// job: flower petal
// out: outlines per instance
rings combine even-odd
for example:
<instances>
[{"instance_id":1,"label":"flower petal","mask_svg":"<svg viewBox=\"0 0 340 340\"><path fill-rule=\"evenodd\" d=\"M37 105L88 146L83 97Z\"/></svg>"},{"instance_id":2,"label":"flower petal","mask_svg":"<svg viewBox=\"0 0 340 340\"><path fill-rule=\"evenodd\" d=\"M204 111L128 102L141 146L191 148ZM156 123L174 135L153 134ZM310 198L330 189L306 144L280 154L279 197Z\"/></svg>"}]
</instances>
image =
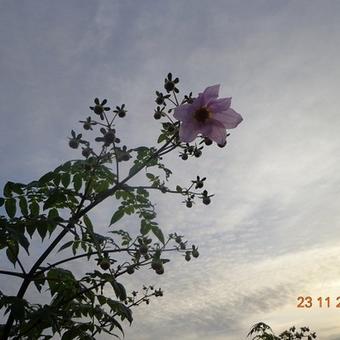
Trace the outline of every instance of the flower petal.
<instances>
[{"instance_id":1,"label":"flower petal","mask_svg":"<svg viewBox=\"0 0 340 340\"><path fill-rule=\"evenodd\" d=\"M198 97L196 97L191 105L192 107L192 112L196 111L198 109L203 106L204 106L204 95L201 93L199 93Z\"/></svg>"},{"instance_id":2,"label":"flower petal","mask_svg":"<svg viewBox=\"0 0 340 340\"><path fill-rule=\"evenodd\" d=\"M239 123L241 123L243 119L241 115L232 109L230 107L228 110L221 112L217 112L213 113L212 119L217 121L224 125L225 129L231 129L237 127Z\"/></svg>"},{"instance_id":3,"label":"flower petal","mask_svg":"<svg viewBox=\"0 0 340 340\"><path fill-rule=\"evenodd\" d=\"M177 106L174 111L174 117L178 120L182 121L186 121L191 119L191 114L189 114L190 106L192 105L188 104L182 104L184 105Z\"/></svg>"},{"instance_id":4,"label":"flower petal","mask_svg":"<svg viewBox=\"0 0 340 340\"><path fill-rule=\"evenodd\" d=\"M224 144L226 140L227 134L226 130L223 124L215 120L211 120L210 127L211 130L210 131L208 135L205 135L205 137L207 137L219 144L223 145Z\"/></svg>"},{"instance_id":5,"label":"flower petal","mask_svg":"<svg viewBox=\"0 0 340 340\"><path fill-rule=\"evenodd\" d=\"M219 85L214 85L206 88L203 93L204 101L204 105L208 105L209 103L212 99L216 99L218 97L220 85L218 84Z\"/></svg>"},{"instance_id":6,"label":"flower petal","mask_svg":"<svg viewBox=\"0 0 340 340\"><path fill-rule=\"evenodd\" d=\"M199 130L197 124L196 125L195 121L191 120L192 121L185 121L181 123L179 131L179 137L182 142L190 143L191 142L196 138L199 132Z\"/></svg>"},{"instance_id":7,"label":"flower petal","mask_svg":"<svg viewBox=\"0 0 340 340\"><path fill-rule=\"evenodd\" d=\"M202 134L205 138L207 136L211 133L213 126L214 122L211 118L204 123L200 123L198 127L198 132Z\"/></svg>"},{"instance_id":8,"label":"flower petal","mask_svg":"<svg viewBox=\"0 0 340 340\"><path fill-rule=\"evenodd\" d=\"M217 113L223 111L225 111L229 109L231 104L231 97L227 98L223 98L211 100L208 106L209 111Z\"/></svg>"}]
</instances>

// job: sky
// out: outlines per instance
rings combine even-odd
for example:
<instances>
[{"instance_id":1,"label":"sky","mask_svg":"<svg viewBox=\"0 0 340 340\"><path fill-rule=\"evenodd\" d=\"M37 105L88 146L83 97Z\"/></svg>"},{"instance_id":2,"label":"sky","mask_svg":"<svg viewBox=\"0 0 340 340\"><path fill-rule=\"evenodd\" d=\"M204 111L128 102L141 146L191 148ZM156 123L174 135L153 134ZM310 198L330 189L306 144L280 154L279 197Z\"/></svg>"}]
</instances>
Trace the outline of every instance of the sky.
<instances>
[{"instance_id":1,"label":"sky","mask_svg":"<svg viewBox=\"0 0 340 340\"><path fill-rule=\"evenodd\" d=\"M340 105L340 2L335 0L274 0L240 0L106 1L72 0L27 2L0 0L0 118L1 188L7 181L30 182L67 160L80 156L66 145L71 128L81 130L78 121L87 117L94 97L108 98L112 106L127 104L128 116L120 122L122 134L131 147L156 143L159 124L152 118L156 90L162 90L165 75L170 72L179 77L182 93L200 93L209 85L221 84L221 97L232 97L232 106L245 120L231 133L226 149L211 147L198 159L182 162L175 153L164 160L174 172L172 184L185 185L198 175L207 177L207 189L215 194L211 205L204 207L199 204L188 210L176 196L154 194L160 224L165 233L176 231L199 246L200 258L187 264L181 256L174 256L161 277L146 269L124 283L133 290L148 282L163 287L165 296L135 310L133 326L126 328L126 340L180 339L235 340L244 339L251 326L258 321L266 322L278 333L291 326L310 326L322 340L340 339L340 308L297 309L297 296L329 297L335 302L340 293L340 231L339 227L340 161L339 109ZM95 217L98 225L106 224L112 213L112 201L99 208ZM15 288L2 278L0 285L15 294ZM43 246L36 241L34 251L37 255Z\"/></svg>"}]
</instances>

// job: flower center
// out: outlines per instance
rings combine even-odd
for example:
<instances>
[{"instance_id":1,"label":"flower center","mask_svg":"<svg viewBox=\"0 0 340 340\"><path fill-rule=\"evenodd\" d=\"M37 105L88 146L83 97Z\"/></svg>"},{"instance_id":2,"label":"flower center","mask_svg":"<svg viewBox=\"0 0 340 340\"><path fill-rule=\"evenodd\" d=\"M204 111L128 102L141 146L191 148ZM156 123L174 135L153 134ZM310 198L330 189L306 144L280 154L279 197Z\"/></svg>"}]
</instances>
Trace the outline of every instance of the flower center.
<instances>
[{"instance_id":1,"label":"flower center","mask_svg":"<svg viewBox=\"0 0 340 340\"><path fill-rule=\"evenodd\" d=\"M209 117L210 119L211 113L205 107L200 107L194 114L194 118L199 122L204 123Z\"/></svg>"}]
</instances>

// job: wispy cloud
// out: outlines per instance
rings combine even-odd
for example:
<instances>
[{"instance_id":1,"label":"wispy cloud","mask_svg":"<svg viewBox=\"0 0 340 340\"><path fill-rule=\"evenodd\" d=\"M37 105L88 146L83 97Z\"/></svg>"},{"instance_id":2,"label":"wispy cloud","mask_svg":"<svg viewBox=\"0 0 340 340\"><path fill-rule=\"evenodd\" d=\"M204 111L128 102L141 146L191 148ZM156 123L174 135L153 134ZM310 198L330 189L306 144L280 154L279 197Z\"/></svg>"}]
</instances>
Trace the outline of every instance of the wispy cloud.
<instances>
[{"instance_id":1,"label":"wispy cloud","mask_svg":"<svg viewBox=\"0 0 340 340\"><path fill-rule=\"evenodd\" d=\"M296 295L306 292L336 294L335 285L340 274L337 268L339 227L338 190L340 181L338 155L340 146L338 109L340 69L338 58L340 37L338 16L340 4L333 1L316 2L230 1L185 1L159 2L149 1L138 2L103 1L99 3L80 1L30 5L1 2L0 41L2 46L0 96L1 101L0 152L2 159L1 185L7 180L30 181L67 159L76 157L73 151L67 150L67 135L76 122L89 114L88 108L94 96L107 97L115 105L128 104L128 116L120 122L122 139L134 145L141 143L149 145L155 141L159 123L152 120L155 90L162 86L163 77L169 70L180 76L184 91L201 92L207 85L222 83L222 96L233 96L233 107L244 115L245 120L236 131L232 131L227 149L209 148L202 158L184 162L175 155L165 160L175 172L172 184L179 183L183 186L197 175L208 176L207 189L215 194L212 205L204 207L199 202L191 209L186 209L177 197L153 194L159 213L158 217L165 232L179 231L199 246L201 256L196 262L185 263L184 259L174 258L167 268L164 277L155 278L151 271L140 273L125 283L134 290L142 282L158 282L165 290L165 297L135 311L135 325L127 331L127 339L242 339L253 322L261 320L270 322L274 329L282 329L298 321L320 332L322 339L336 339L339 332L334 309L323 315L314 311L309 314L298 313L295 308ZM108 202L98 210L95 220L100 228L104 228L115 206ZM138 230L138 225L130 223L129 228Z\"/></svg>"}]
</instances>

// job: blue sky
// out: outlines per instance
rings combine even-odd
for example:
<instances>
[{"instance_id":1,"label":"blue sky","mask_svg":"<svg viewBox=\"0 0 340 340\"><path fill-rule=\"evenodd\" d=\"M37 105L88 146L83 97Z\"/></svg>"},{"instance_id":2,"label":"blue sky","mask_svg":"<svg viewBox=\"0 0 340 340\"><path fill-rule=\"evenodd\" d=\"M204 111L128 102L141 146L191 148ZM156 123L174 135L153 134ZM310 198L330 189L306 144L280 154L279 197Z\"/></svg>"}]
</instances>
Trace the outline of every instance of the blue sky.
<instances>
[{"instance_id":1,"label":"blue sky","mask_svg":"<svg viewBox=\"0 0 340 340\"><path fill-rule=\"evenodd\" d=\"M207 175L209 191L215 193L213 204L203 209L199 206L188 211L175 197L154 196L164 232L178 231L199 245L201 256L196 262L185 263L181 258L174 258L164 276L156 277L150 272L139 273L134 281L126 283L132 288L144 281L161 285L166 292L163 298L135 311L135 324L127 330L126 339L242 340L252 324L259 321L268 322L278 332L294 324L298 326L308 325L320 334L320 339L334 340L339 338L339 310L334 308L302 310L296 309L296 297L302 295L337 297L340 293L339 166L340 137L339 133L340 43L340 1L259 1L193 1L32 1L28 2L0 0L0 94L1 106L0 145L1 165L0 186L8 180L28 182L78 154L67 147L67 137L79 120L85 118L94 97L108 98L113 105L127 104L129 112L121 128L131 146L154 143L159 125L152 118L155 90L161 87L165 75L170 71L179 76L183 91L201 92L206 86L221 83L221 96L233 96L232 107L243 115L245 121L231 133L227 150L212 147L201 159L185 162L179 161L176 155L169 157L168 163L176 172L173 183L184 184L197 175ZM112 206L105 204L98 212L97 220L100 224L111 217Z\"/></svg>"}]
</instances>

